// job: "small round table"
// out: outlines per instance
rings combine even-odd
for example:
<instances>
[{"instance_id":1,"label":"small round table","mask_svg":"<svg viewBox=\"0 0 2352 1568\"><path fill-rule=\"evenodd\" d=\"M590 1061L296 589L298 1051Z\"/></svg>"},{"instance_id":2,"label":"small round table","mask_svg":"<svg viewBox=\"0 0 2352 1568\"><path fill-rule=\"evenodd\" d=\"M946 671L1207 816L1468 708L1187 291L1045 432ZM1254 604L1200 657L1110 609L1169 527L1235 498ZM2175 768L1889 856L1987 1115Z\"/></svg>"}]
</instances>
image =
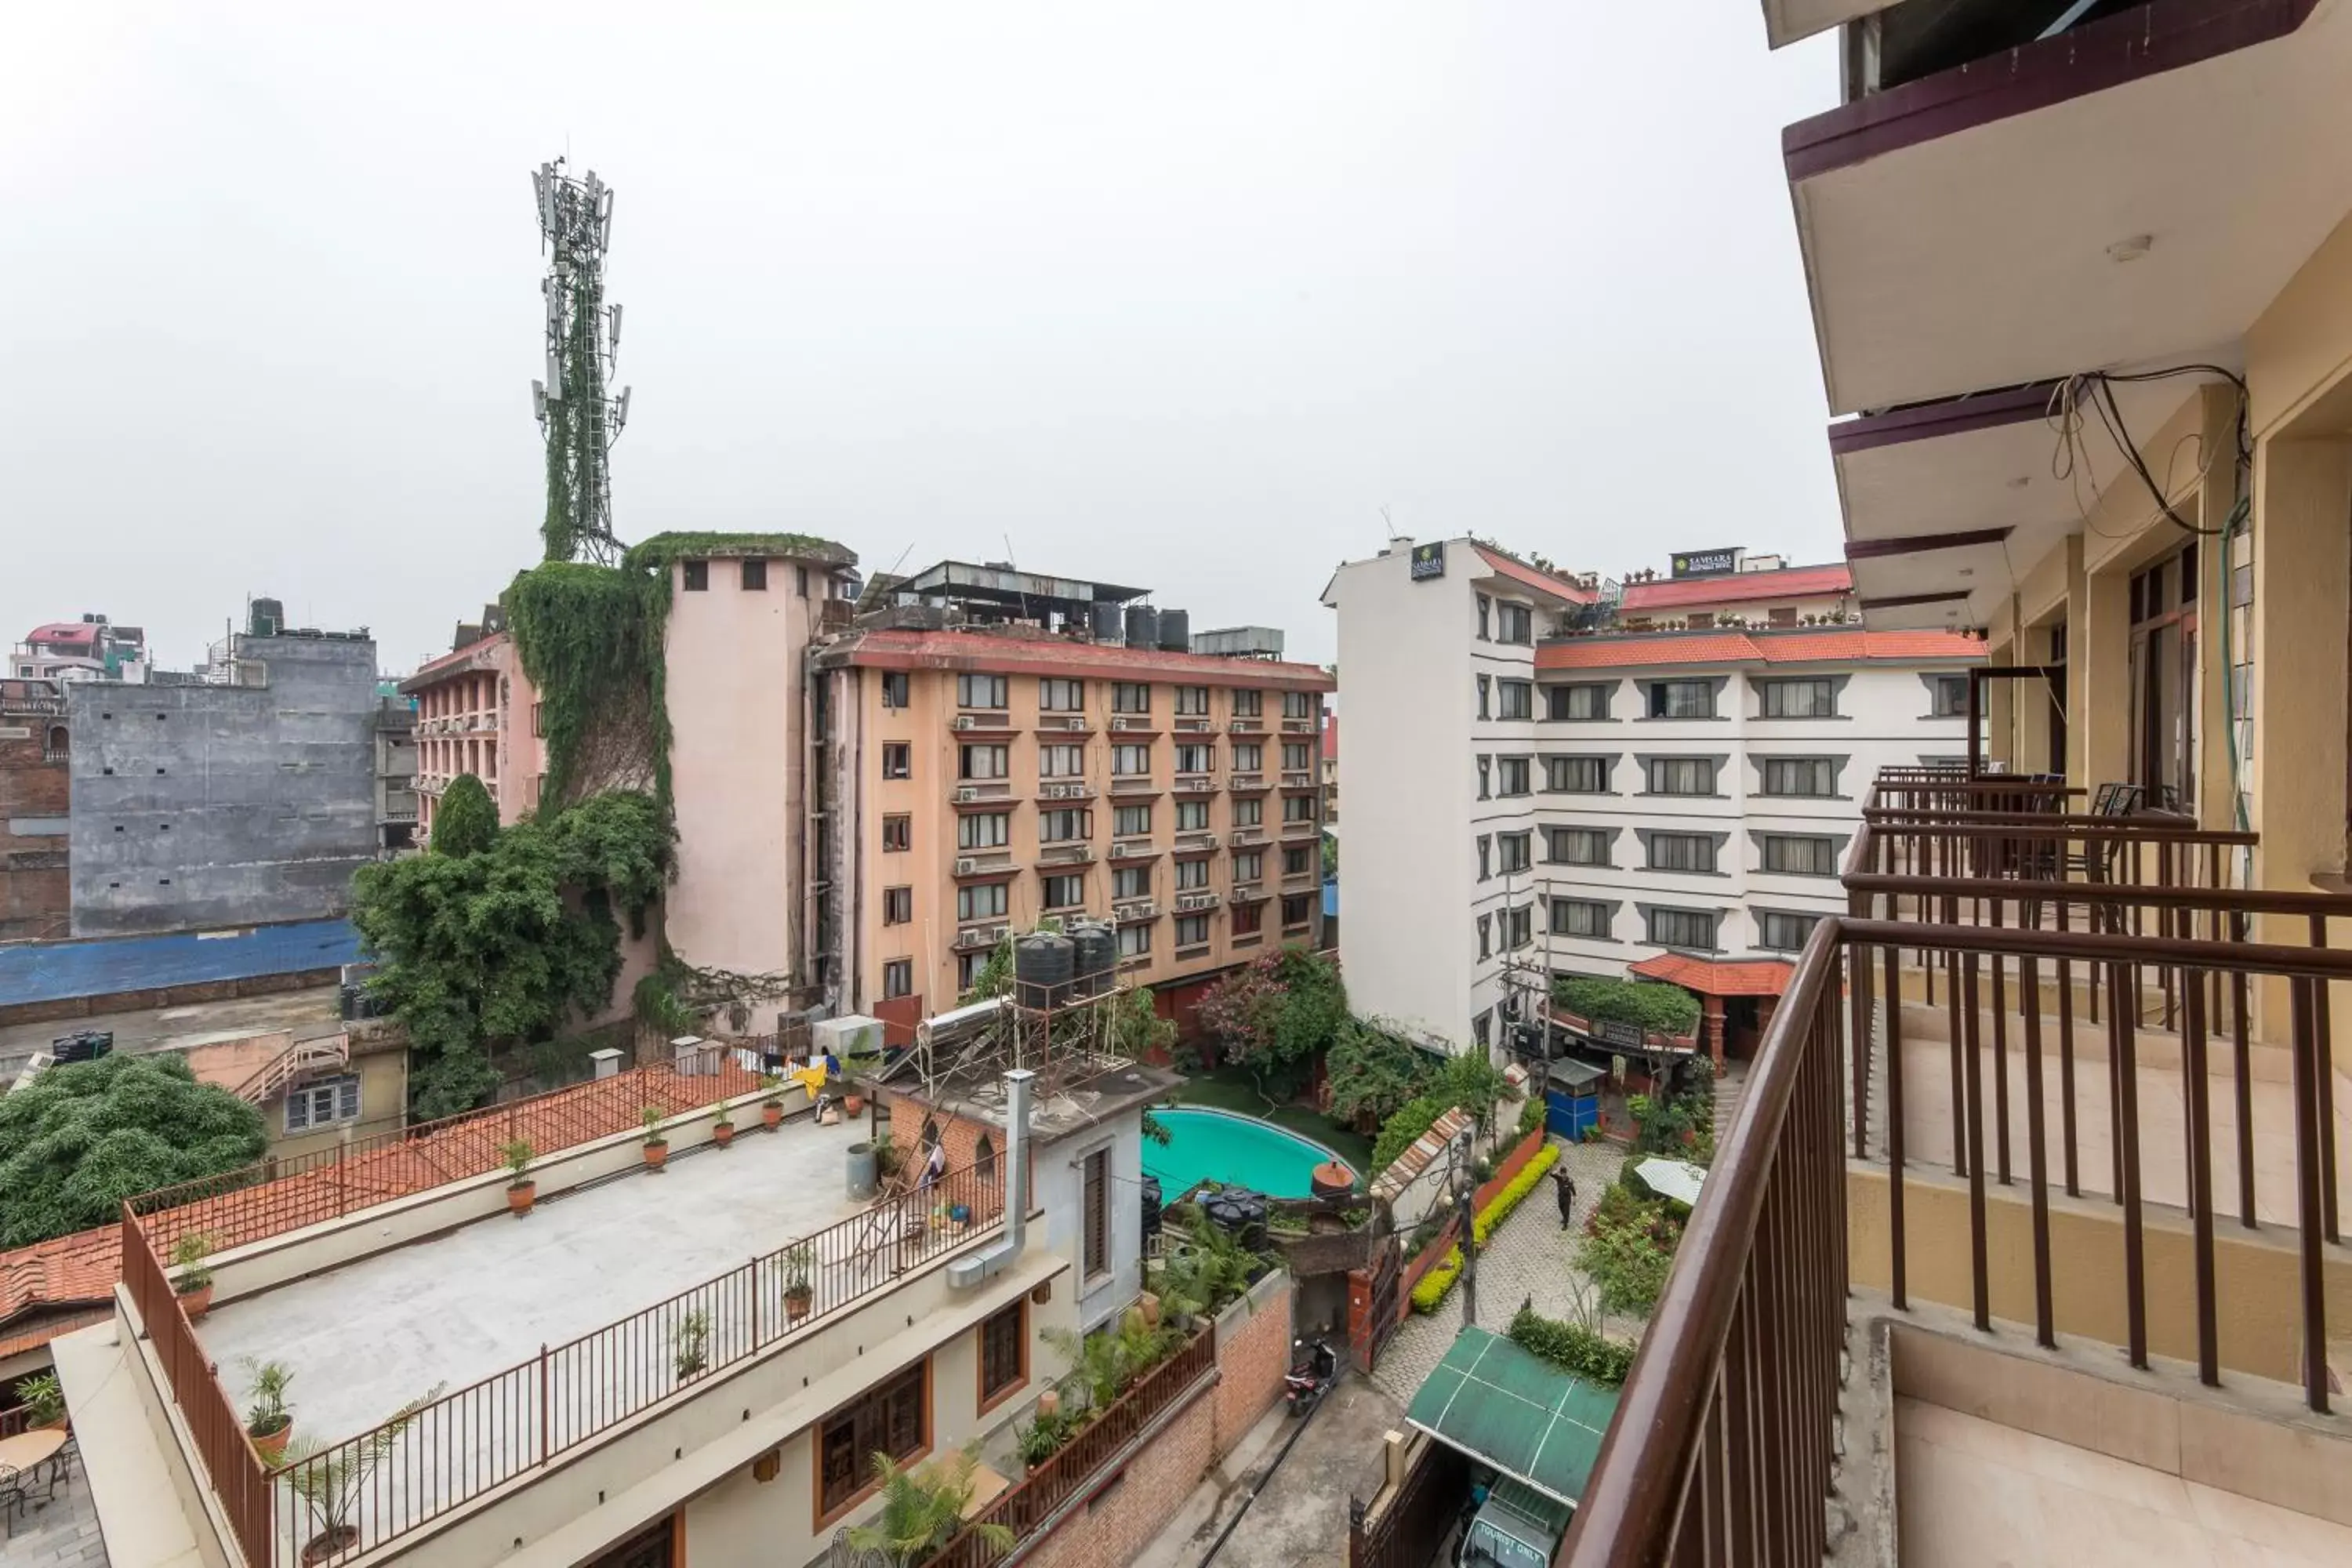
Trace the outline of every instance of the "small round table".
<instances>
[{"instance_id":1,"label":"small round table","mask_svg":"<svg viewBox=\"0 0 2352 1568\"><path fill-rule=\"evenodd\" d=\"M27 1431L0 1441L0 1466L27 1472L54 1457L68 1440L66 1431L56 1429Z\"/></svg>"}]
</instances>

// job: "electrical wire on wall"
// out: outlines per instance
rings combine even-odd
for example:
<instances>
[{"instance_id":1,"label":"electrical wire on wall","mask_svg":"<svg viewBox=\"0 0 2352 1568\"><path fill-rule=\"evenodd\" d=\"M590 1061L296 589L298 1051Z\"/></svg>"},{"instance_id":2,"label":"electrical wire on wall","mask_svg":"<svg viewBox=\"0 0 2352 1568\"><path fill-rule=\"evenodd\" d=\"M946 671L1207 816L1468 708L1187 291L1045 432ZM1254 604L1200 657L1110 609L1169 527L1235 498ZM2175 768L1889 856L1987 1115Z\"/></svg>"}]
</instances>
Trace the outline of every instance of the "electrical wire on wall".
<instances>
[{"instance_id":1,"label":"electrical wire on wall","mask_svg":"<svg viewBox=\"0 0 2352 1568\"><path fill-rule=\"evenodd\" d=\"M2240 830L2251 829L2245 751L2251 750L2252 714L2246 710L2246 747L2240 747L2240 694L2230 592L2235 542L2250 522L2252 447L2246 383L2241 375L2213 363L2200 362L2140 372L2083 372L2064 378L2053 392L2044 419L2057 437L2052 475L2069 483L2086 531L2116 541L2135 537L2143 524L2158 515L2191 537L2217 539L2214 602L2221 616L2224 728L2233 817ZM2194 484L2181 488L2201 489L2209 481L2213 454L2207 451L2201 433L2194 432L2176 443L2161 484L2132 436L2115 395L2115 384L2147 383L2190 375L2217 377L2229 383L2236 392L2235 443L2231 508L2219 527L2202 527L2182 515L2173 503L2171 480L2180 447L2192 438L2199 443L2199 462ZM2126 533L2116 534L2098 526L2093 515L2106 497L2091 479L2092 504L2084 505L2081 488L2092 470L2084 439L2087 408L2155 503L2155 510ZM2251 860L2241 859L2242 882L2251 882Z\"/></svg>"}]
</instances>

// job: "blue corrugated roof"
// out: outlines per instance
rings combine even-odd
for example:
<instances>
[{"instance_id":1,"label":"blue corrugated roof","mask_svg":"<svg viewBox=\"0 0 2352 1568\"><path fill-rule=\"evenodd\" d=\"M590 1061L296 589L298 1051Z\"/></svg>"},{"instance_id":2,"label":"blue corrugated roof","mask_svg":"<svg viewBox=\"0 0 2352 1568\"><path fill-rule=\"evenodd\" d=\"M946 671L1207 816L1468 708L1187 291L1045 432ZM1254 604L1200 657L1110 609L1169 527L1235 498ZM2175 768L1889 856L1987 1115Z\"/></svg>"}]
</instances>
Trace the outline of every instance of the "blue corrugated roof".
<instances>
[{"instance_id":1,"label":"blue corrugated roof","mask_svg":"<svg viewBox=\"0 0 2352 1568\"><path fill-rule=\"evenodd\" d=\"M360 935L348 921L334 920L251 928L232 935L176 934L158 937L79 941L0 947L0 1005L51 1001L325 969L359 961Z\"/></svg>"}]
</instances>

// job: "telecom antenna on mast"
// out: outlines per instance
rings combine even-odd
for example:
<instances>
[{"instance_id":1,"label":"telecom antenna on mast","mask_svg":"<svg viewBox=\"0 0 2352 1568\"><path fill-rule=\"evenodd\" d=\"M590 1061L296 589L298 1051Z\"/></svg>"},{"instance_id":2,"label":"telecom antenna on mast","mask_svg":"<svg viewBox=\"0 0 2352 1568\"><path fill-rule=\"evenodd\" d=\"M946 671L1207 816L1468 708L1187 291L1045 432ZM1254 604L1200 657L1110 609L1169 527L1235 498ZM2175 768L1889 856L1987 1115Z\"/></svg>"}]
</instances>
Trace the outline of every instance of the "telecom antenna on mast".
<instances>
[{"instance_id":1,"label":"telecom antenna on mast","mask_svg":"<svg viewBox=\"0 0 2352 1568\"><path fill-rule=\"evenodd\" d=\"M583 180L567 174L561 157L532 173L542 242L550 264L542 284L545 305L546 379L532 382L534 409L543 433L547 455L547 509L542 529L547 561L584 559L616 564L622 551L613 529L608 452L626 422L631 391L609 395L621 326L621 306L604 303L604 265L611 232L614 191L591 170Z\"/></svg>"}]
</instances>

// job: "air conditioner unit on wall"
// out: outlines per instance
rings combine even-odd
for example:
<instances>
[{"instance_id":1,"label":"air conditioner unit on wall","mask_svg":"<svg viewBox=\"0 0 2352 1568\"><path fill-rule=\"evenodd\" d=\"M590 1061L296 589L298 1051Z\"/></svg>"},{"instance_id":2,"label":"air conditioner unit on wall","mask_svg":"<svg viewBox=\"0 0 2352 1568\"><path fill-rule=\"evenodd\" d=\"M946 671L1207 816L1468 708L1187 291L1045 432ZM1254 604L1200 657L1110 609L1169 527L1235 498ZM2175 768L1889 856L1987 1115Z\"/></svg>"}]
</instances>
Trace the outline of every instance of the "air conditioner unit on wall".
<instances>
[{"instance_id":1,"label":"air conditioner unit on wall","mask_svg":"<svg viewBox=\"0 0 2352 1568\"><path fill-rule=\"evenodd\" d=\"M950 728L957 731L966 731L974 727L976 721L971 715L957 715L950 721Z\"/></svg>"},{"instance_id":2,"label":"air conditioner unit on wall","mask_svg":"<svg viewBox=\"0 0 2352 1568\"><path fill-rule=\"evenodd\" d=\"M1123 717L1114 717L1110 721L1110 727L1113 731L1127 731L1133 727L1134 720Z\"/></svg>"},{"instance_id":3,"label":"air conditioner unit on wall","mask_svg":"<svg viewBox=\"0 0 2352 1568\"><path fill-rule=\"evenodd\" d=\"M961 858L954 862L954 874L959 876L973 874L980 868L976 858Z\"/></svg>"},{"instance_id":4,"label":"air conditioner unit on wall","mask_svg":"<svg viewBox=\"0 0 2352 1568\"><path fill-rule=\"evenodd\" d=\"M1083 716L1067 718L1064 722L1064 728L1070 731L1085 731L1087 727L1087 721Z\"/></svg>"}]
</instances>

